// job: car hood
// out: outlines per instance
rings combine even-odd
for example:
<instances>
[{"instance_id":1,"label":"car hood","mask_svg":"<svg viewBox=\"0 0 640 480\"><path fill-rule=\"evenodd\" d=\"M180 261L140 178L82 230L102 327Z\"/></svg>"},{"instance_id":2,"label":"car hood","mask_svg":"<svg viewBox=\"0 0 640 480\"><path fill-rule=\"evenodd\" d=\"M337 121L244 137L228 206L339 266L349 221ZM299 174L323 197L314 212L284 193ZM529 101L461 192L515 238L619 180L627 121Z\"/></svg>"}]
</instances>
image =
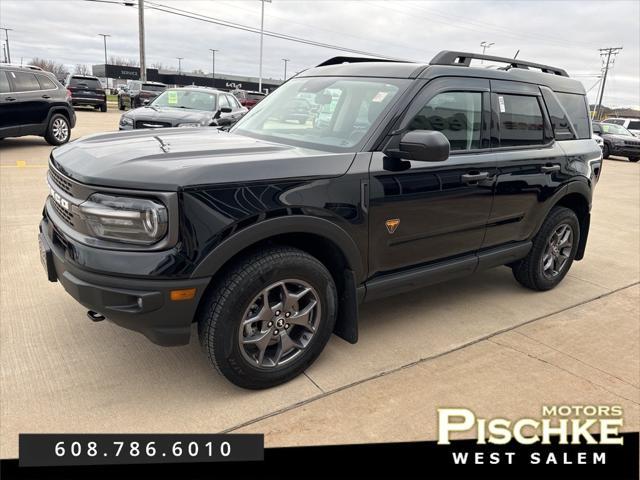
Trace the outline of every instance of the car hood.
<instances>
[{"instance_id":1,"label":"car hood","mask_svg":"<svg viewBox=\"0 0 640 480\"><path fill-rule=\"evenodd\" d=\"M195 110L179 108L165 107L154 107L146 106L132 110L122 115L135 121L140 120L161 121L175 123L198 123L205 122L208 124L213 118L215 112L211 111Z\"/></svg>"},{"instance_id":2,"label":"car hood","mask_svg":"<svg viewBox=\"0 0 640 480\"><path fill-rule=\"evenodd\" d=\"M183 187L207 184L219 184L293 178L328 177L344 175L352 162L356 153L332 153L264 141L223 131L211 127L167 128L152 130L134 130L125 132L90 135L52 150L51 159L53 166L66 175L82 183L98 186L146 190L175 191Z\"/></svg>"}]
</instances>

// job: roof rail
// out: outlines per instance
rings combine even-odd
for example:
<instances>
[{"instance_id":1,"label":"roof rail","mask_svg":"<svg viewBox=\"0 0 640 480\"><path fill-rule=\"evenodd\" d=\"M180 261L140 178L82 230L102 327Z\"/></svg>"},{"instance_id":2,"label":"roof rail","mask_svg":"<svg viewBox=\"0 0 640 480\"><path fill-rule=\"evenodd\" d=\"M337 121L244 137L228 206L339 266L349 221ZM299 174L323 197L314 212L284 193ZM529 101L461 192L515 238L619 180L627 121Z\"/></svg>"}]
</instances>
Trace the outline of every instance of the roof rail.
<instances>
[{"instance_id":1,"label":"roof rail","mask_svg":"<svg viewBox=\"0 0 640 480\"><path fill-rule=\"evenodd\" d=\"M375 62L401 62L401 60L387 59L378 58L370 57L354 57L342 56L338 56L329 59L321 63L316 66L317 67L347 63Z\"/></svg>"},{"instance_id":2,"label":"roof rail","mask_svg":"<svg viewBox=\"0 0 640 480\"><path fill-rule=\"evenodd\" d=\"M514 68L529 69L529 67L540 69L542 72L561 76L570 77L564 69L522 60L518 59L494 56L468 52L448 51L441 51L430 61L430 65L470 66L471 59L478 59L509 64L509 68Z\"/></svg>"},{"instance_id":3,"label":"roof rail","mask_svg":"<svg viewBox=\"0 0 640 480\"><path fill-rule=\"evenodd\" d=\"M14 68L21 68L33 70L38 71L42 71L44 70L40 67L33 65L25 65L10 63L0 63L0 66L6 66Z\"/></svg>"}]
</instances>

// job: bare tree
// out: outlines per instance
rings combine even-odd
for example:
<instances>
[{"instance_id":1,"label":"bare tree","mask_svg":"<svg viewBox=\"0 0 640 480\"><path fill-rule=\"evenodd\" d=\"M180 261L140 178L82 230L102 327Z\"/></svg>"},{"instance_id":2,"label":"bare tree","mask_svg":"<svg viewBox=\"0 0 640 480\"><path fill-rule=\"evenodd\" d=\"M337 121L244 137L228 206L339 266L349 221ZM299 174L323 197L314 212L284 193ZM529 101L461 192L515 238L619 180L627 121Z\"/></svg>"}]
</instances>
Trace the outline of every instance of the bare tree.
<instances>
[{"instance_id":1,"label":"bare tree","mask_svg":"<svg viewBox=\"0 0 640 480\"><path fill-rule=\"evenodd\" d=\"M52 73L58 78L64 78L68 73L67 68L63 64L50 60L36 57L31 60L30 65L38 66L44 70Z\"/></svg>"},{"instance_id":2,"label":"bare tree","mask_svg":"<svg viewBox=\"0 0 640 480\"><path fill-rule=\"evenodd\" d=\"M91 73L87 65L85 64L76 64L74 70L74 74L81 75L90 75Z\"/></svg>"},{"instance_id":3,"label":"bare tree","mask_svg":"<svg viewBox=\"0 0 640 480\"><path fill-rule=\"evenodd\" d=\"M111 56L108 59L108 63L113 65L128 66L139 66L139 62L137 60L123 57Z\"/></svg>"},{"instance_id":4,"label":"bare tree","mask_svg":"<svg viewBox=\"0 0 640 480\"><path fill-rule=\"evenodd\" d=\"M191 73L201 75L205 75L205 72L201 69L196 69Z\"/></svg>"},{"instance_id":5,"label":"bare tree","mask_svg":"<svg viewBox=\"0 0 640 480\"><path fill-rule=\"evenodd\" d=\"M163 63L159 62L155 62L150 65L151 68L158 70L166 70L168 69Z\"/></svg>"}]
</instances>

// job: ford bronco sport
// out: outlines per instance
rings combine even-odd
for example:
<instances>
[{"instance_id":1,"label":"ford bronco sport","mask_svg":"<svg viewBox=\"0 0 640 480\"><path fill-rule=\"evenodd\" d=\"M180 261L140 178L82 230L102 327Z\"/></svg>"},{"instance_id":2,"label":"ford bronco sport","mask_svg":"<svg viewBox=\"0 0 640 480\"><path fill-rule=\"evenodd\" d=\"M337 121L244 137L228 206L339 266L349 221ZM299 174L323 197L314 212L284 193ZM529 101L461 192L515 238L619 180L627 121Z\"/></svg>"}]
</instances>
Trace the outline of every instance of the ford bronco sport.
<instances>
[{"instance_id":1,"label":"ford bronco sport","mask_svg":"<svg viewBox=\"0 0 640 480\"><path fill-rule=\"evenodd\" d=\"M228 131L212 128L177 128L92 135L51 151L48 179L50 190L40 228L40 251L49 281L59 280L68 293L88 309L91 320L107 319L142 333L159 345L183 345L189 342L192 323L196 323L201 344L212 364L235 385L256 389L278 385L303 372L321 352L333 332L352 344L358 340L358 304L501 265L509 265L518 283L536 291L551 290L565 277L573 261L583 259L589 229L592 194L602 166L602 153L592 138L584 87L558 68L513 59L445 51L426 64L337 57L295 76L271 94ZM309 103L309 116L301 124L283 121L282 110L296 98ZM472 65L478 58L505 65L500 68L477 68Z\"/></svg>"}]
</instances>

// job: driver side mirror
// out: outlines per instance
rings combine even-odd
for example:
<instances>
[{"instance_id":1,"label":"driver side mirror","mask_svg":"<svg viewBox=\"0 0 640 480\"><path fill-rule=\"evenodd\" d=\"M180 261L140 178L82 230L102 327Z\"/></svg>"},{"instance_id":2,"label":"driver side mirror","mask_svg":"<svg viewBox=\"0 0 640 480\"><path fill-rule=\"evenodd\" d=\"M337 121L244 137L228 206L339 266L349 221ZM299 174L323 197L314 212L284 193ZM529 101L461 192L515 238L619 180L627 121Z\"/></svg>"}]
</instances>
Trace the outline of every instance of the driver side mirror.
<instances>
[{"instance_id":1,"label":"driver side mirror","mask_svg":"<svg viewBox=\"0 0 640 480\"><path fill-rule=\"evenodd\" d=\"M232 109L228 107L220 107L216 112L214 116L214 119L216 119L220 118L221 114L224 113L231 113L232 111Z\"/></svg>"},{"instance_id":2,"label":"driver side mirror","mask_svg":"<svg viewBox=\"0 0 640 480\"><path fill-rule=\"evenodd\" d=\"M450 146L449 140L440 132L427 130L413 130L405 133L401 138L398 150L387 152L389 156L418 161L435 162L443 161L449 158Z\"/></svg>"}]
</instances>

